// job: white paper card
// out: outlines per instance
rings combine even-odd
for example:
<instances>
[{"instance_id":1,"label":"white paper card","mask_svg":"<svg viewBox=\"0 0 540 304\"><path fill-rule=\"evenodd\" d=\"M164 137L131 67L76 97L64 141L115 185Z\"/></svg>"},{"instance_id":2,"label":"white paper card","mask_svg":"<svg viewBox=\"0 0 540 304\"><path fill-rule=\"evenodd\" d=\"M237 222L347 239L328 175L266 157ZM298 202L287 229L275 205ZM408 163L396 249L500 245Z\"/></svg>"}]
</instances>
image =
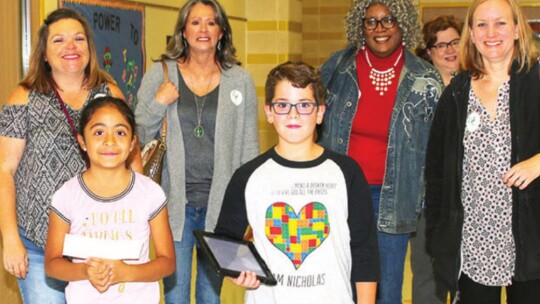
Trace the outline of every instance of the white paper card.
<instances>
[{"instance_id":1,"label":"white paper card","mask_svg":"<svg viewBox=\"0 0 540 304\"><path fill-rule=\"evenodd\" d=\"M83 237L84 236L67 234L65 236L63 251L63 255L83 259L92 257L116 260L139 259L142 248L143 241L137 240L106 240Z\"/></svg>"}]
</instances>

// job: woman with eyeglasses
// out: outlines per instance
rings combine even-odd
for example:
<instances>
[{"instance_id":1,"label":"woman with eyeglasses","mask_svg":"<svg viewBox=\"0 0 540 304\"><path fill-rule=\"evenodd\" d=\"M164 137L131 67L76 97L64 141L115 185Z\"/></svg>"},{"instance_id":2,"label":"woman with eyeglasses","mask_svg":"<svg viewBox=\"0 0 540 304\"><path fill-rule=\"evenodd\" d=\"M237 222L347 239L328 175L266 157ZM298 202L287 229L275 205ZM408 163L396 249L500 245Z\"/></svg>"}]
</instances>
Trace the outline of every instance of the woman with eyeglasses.
<instances>
[{"instance_id":1,"label":"woman with eyeglasses","mask_svg":"<svg viewBox=\"0 0 540 304\"><path fill-rule=\"evenodd\" d=\"M439 16L425 23L422 28L423 44L417 47L416 54L420 57L430 62L437 68L443 79L445 88L449 83L459 70L459 56L458 49L462 24L455 16ZM411 234L410 240L411 248L411 269L413 274L412 283L412 298L415 303L441 304L446 303L447 297L447 292L442 288L436 285L433 271L431 258L427 253L425 249L426 240L425 236L426 226L426 221L424 212L422 212L418 222L416 232Z\"/></svg>"},{"instance_id":2,"label":"woman with eyeglasses","mask_svg":"<svg viewBox=\"0 0 540 304\"><path fill-rule=\"evenodd\" d=\"M407 50L416 47L419 40L418 10L411 0L354 0L346 19L348 47L332 55L321 67L323 81L328 89L326 101L327 108L318 141L325 147L350 156L360 164L370 185L377 222L379 248L381 260L381 277L377 298L377 304L391 304L400 303L405 259L410 233L415 231L422 206L423 190L423 171L425 151L429 130L437 102L443 87L442 79L434 67Z\"/></svg>"},{"instance_id":3,"label":"woman with eyeglasses","mask_svg":"<svg viewBox=\"0 0 540 304\"><path fill-rule=\"evenodd\" d=\"M460 40L460 36L462 27L462 22L454 16L445 15L434 18L423 25L422 32L424 45L420 46L416 49L416 55L430 62L438 69L443 79L445 87L449 84L451 79L459 72L459 57L458 48Z\"/></svg>"}]
</instances>

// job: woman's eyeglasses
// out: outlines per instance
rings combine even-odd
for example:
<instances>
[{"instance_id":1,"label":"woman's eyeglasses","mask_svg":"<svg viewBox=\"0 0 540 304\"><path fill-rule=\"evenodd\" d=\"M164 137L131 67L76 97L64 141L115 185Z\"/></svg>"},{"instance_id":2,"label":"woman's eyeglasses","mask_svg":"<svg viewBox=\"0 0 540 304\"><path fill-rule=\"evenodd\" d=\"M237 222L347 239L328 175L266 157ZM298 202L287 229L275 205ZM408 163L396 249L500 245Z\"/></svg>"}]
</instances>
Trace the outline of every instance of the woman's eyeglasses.
<instances>
[{"instance_id":1,"label":"woman's eyeglasses","mask_svg":"<svg viewBox=\"0 0 540 304\"><path fill-rule=\"evenodd\" d=\"M270 104L274 112L279 115L285 115L289 114L293 106L296 110L298 114L303 115L308 115L313 113L314 109L318 106L317 103L313 102L303 102L295 104L293 104L286 102L275 102Z\"/></svg>"},{"instance_id":2,"label":"woman's eyeglasses","mask_svg":"<svg viewBox=\"0 0 540 304\"><path fill-rule=\"evenodd\" d=\"M445 50L450 46L452 46L455 50L458 46L460 41L460 39L455 39L449 42L440 42L436 44L430 46L430 48L435 48L436 50L441 52Z\"/></svg>"},{"instance_id":3,"label":"woman's eyeglasses","mask_svg":"<svg viewBox=\"0 0 540 304\"><path fill-rule=\"evenodd\" d=\"M391 29L395 27L396 23L396 18L392 16L388 16L378 20L380 19L372 18L366 18L362 19L364 28L368 30L373 30L377 28L378 24L382 24L380 25L385 29Z\"/></svg>"}]
</instances>

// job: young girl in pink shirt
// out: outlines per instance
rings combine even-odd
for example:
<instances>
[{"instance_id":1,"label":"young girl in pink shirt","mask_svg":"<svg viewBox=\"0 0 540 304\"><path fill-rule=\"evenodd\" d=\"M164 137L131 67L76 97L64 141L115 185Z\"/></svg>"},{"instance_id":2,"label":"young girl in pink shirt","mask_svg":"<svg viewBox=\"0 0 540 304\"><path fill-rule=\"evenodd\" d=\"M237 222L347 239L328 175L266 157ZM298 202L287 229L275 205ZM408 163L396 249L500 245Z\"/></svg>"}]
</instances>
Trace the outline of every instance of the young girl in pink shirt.
<instances>
[{"instance_id":1,"label":"young girl in pink shirt","mask_svg":"<svg viewBox=\"0 0 540 304\"><path fill-rule=\"evenodd\" d=\"M118 98L102 97L91 101L81 114L78 138L81 148L87 153L90 165L86 171L65 183L52 198L48 236L45 252L45 269L48 276L69 282L66 291L66 299L68 303L160 303L160 294L158 280L173 273L175 266L175 257L171 231L169 226L165 195L161 188L150 179L133 171L126 166L126 161L136 142L134 114L127 104ZM66 259L63 255L65 235L68 233L94 239L115 241L128 240L140 241L143 245L138 259L126 260L109 260L95 257ZM151 261L149 257L149 237L152 237L156 258Z\"/></svg>"}]
</instances>

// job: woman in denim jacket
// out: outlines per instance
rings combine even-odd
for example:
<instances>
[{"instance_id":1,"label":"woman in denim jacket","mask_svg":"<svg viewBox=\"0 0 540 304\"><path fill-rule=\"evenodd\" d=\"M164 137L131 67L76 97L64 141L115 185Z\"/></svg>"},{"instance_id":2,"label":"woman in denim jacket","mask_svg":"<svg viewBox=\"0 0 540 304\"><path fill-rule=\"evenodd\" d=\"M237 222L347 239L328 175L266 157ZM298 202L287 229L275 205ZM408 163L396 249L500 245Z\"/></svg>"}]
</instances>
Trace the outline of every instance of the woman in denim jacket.
<instances>
[{"instance_id":1,"label":"woman in denim jacket","mask_svg":"<svg viewBox=\"0 0 540 304\"><path fill-rule=\"evenodd\" d=\"M327 109L321 131L319 141L324 146L352 157L361 165L371 186L379 233L379 248L381 256L381 275L377 303L401 303L401 294L405 257L410 233L415 231L422 204L423 194L423 172L425 151L430 127L437 102L442 90L442 80L435 68L412 54L407 48L414 48L419 40L419 29L416 6L408 0L355 0L346 20L349 45L346 49L336 52L321 68L323 81L328 88Z\"/></svg>"}]
</instances>

